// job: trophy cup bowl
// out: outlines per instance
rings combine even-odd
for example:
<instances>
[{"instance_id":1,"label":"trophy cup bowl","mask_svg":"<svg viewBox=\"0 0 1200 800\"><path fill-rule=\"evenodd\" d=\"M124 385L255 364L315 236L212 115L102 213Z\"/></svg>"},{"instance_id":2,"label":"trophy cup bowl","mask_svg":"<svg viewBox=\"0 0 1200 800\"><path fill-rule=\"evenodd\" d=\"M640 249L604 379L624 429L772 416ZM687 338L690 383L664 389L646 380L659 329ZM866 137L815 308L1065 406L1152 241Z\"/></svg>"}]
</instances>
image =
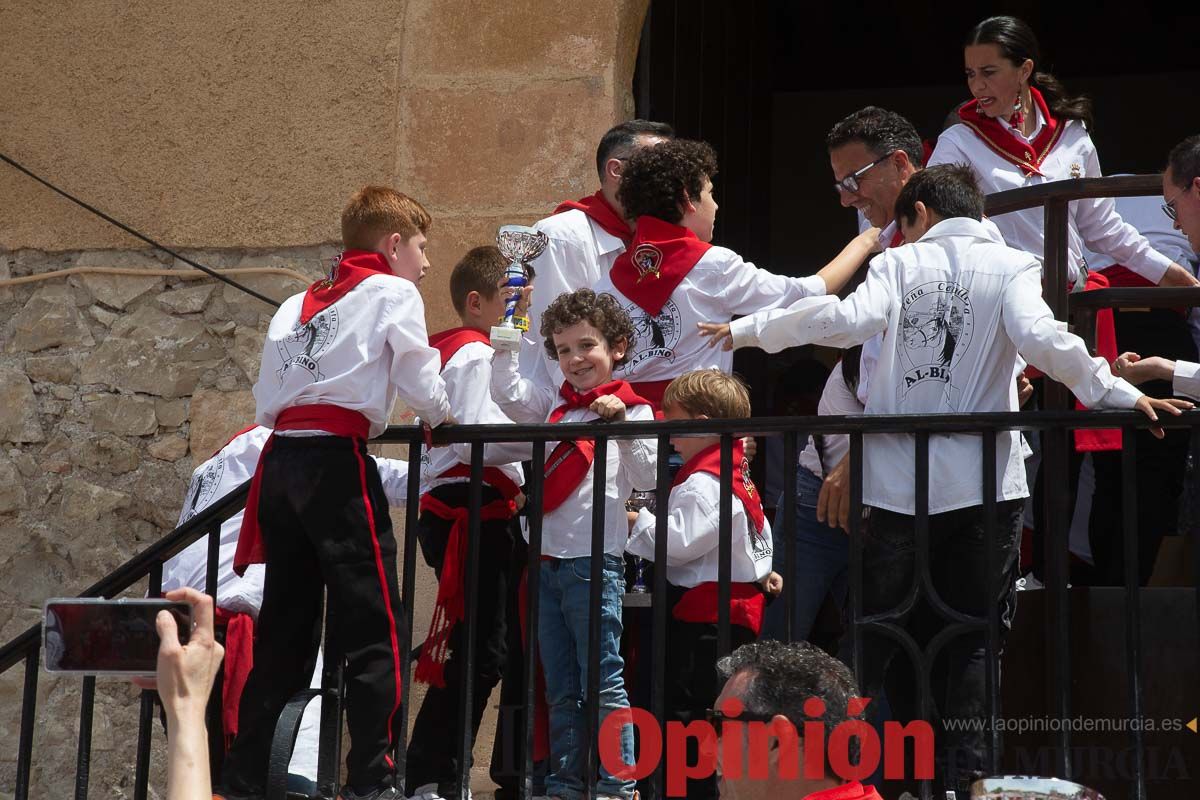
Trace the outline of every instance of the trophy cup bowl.
<instances>
[{"instance_id":1,"label":"trophy cup bowl","mask_svg":"<svg viewBox=\"0 0 1200 800\"><path fill-rule=\"evenodd\" d=\"M520 289L527 285L528 264L545 250L548 244L548 237L543 233L529 226L507 225L499 229L496 240L497 246L503 256L510 261L506 274L505 289ZM515 326L513 318L519 292L513 292L507 301L503 319L491 329L491 343L494 349L515 352L520 348L522 331Z\"/></svg>"}]
</instances>

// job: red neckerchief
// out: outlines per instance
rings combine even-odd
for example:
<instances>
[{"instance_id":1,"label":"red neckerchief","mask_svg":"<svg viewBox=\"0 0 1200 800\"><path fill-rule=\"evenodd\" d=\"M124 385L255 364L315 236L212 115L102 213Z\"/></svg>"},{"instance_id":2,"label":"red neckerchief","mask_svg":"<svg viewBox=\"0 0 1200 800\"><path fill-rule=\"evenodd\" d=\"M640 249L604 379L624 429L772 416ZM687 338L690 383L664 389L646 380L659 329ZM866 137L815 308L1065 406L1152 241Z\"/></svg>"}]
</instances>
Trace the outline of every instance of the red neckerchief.
<instances>
[{"instance_id":1,"label":"red neckerchief","mask_svg":"<svg viewBox=\"0 0 1200 800\"><path fill-rule=\"evenodd\" d=\"M594 458L594 441L583 439L560 442L545 460L545 480L543 486L543 513L553 512L575 491L590 469ZM585 393L579 393L565 381L559 393L565 402L553 410L547 421L552 424L560 421L567 411L578 408L587 408L601 396L614 395L628 407L653 404L637 394L626 381L616 380L596 387Z\"/></svg>"},{"instance_id":2,"label":"red neckerchief","mask_svg":"<svg viewBox=\"0 0 1200 800\"><path fill-rule=\"evenodd\" d=\"M805 796L802 800L881 800L879 795L873 786L865 786L855 780L845 784L825 790L811 793Z\"/></svg>"},{"instance_id":3,"label":"red neckerchief","mask_svg":"<svg viewBox=\"0 0 1200 800\"><path fill-rule=\"evenodd\" d=\"M616 259L610 272L614 286L651 316L657 316L677 286L711 247L709 243L702 242L688 229L648 215L638 218L635 236L625 251Z\"/></svg>"},{"instance_id":4,"label":"red neckerchief","mask_svg":"<svg viewBox=\"0 0 1200 800\"><path fill-rule=\"evenodd\" d=\"M897 222L897 226L891 241L886 249L894 248L904 244L904 236Z\"/></svg>"},{"instance_id":5,"label":"red neckerchief","mask_svg":"<svg viewBox=\"0 0 1200 800\"><path fill-rule=\"evenodd\" d=\"M732 487L733 493L741 502L753 525L753 534L762 535L765 517L762 506L760 495L750 477L742 443L740 439L733 443L733 464ZM714 444L699 452L681 467L674 479L672 488L680 485L692 475L698 472L708 473L720 480L721 476L720 457L720 444Z\"/></svg>"},{"instance_id":6,"label":"red neckerchief","mask_svg":"<svg viewBox=\"0 0 1200 800\"><path fill-rule=\"evenodd\" d=\"M314 316L327 308L340 299L365 279L375 274L394 275L384 256L378 253L356 250L346 250L342 255L339 263L335 265L329 277L313 284L306 290L301 310L300 325L307 324Z\"/></svg>"},{"instance_id":7,"label":"red neckerchief","mask_svg":"<svg viewBox=\"0 0 1200 800\"><path fill-rule=\"evenodd\" d=\"M716 581L707 581L687 590L672 609L672 617L683 622L702 623L716 623L718 619L719 588ZM740 501L752 525L751 536L762 536L765 522L760 496L748 474L742 442L738 440L734 442L732 486L733 493ZM746 582L735 582L730 585L730 623L740 625L752 631L756 636L760 633L765 605L765 598L758 585ZM674 479L673 488L681 484L696 472L705 472L720 479L720 445L716 444L704 449L683 465Z\"/></svg>"},{"instance_id":8,"label":"red neckerchief","mask_svg":"<svg viewBox=\"0 0 1200 800\"><path fill-rule=\"evenodd\" d=\"M442 370L457 351L467 344L477 342L486 344L490 346L490 337L477 329L464 326L450 329L429 336L429 345L439 351L441 358L441 364Z\"/></svg>"},{"instance_id":9,"label":"red neckerchief","mask_svg":"<svg viewBox=\"0 0 1200 800\"><path fill-rule=\"evenodd\" d=\"M606 232L628 244L633 237L633 232L629 225L609 203L600 190L594 194L576 201L565 201L555 208L554 214L574 209L581 210Z\"/></svg>"},{"instance_id":10,"label":"red neckerchief","mask_svg":"<svg viewBox=\"0 0 1200 800\"><path fill-rule=\"evenodd\" d=\"M1041 130L1031 143L1024 142L996 119L985 116L980 109L978 100L970 101L958 109L959 119L969 128L996 154L1016 165L1027 175L1043 175L1039 167L1060 138L1065 126L1052 116L1041 93L1035 87L1030 87L1030 93L1033 101L1041 112L1044 122Z\"/></svg>"}]
</instances>

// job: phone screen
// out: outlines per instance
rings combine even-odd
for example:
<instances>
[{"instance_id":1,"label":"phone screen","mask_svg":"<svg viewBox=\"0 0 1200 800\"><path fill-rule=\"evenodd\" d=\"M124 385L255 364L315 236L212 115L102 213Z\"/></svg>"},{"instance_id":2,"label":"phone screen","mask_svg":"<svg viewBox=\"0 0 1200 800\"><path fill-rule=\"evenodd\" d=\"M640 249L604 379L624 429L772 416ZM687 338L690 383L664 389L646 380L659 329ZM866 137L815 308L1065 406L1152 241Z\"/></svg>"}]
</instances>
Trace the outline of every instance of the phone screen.
<instances>
[{"instance_id":1,"label":"phone screen","mask_svg":"<svg viewBox=\"0 0 1200 800\"><path fill-rule=\"evenodd\" d=\"M87 674L113 673L155 675L159 642L155 621L158 612L165 609L175 616L181 643L187 643L191 628L191 610L189 604L164 600L110 600L65 599L47 601L43 632L46 670L54 672L73 672Z\"/></svg>"}]
</instances>

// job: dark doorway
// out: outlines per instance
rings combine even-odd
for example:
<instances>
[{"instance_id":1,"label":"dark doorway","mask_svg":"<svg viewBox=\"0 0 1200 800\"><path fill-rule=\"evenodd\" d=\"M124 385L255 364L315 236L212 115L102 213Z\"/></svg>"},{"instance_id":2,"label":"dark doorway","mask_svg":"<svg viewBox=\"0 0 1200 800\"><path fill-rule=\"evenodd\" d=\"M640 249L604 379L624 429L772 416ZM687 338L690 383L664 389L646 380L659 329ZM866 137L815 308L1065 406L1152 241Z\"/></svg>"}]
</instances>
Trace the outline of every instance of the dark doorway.
<instances>
[{"instance_id":1,"label":"dark doorway","mask_svg":"<svg viewBox=\"0 0 1200 800\"><path fill-rule=\"evenodd\" d=\"M811 275L856 232L856 215L838 204L823 143L825 134L838 119L867 104L883 106L907 115L926 138L936 137L949 110L970 97L962 79L961 40L972 25L988 15L1006 13L1023 17L1038 32L1046 67L1074 90L1092 95L1096 106L1095 139L1105 172L1158 172L1171 145L1200 130L1200 53L1192 41L1200 27L1200 13L1190 4L1072 3L1031 2L944 4L861 2L807 3L779 0L652 0L643 35L634 86L639 115L672 123L682 136L709 140L721 156L721 172L715 183L720 207L715 240L774 272ZM752 385L757 413L773 413L774 372L792 367L799 353L769 360L756 353L739 354L738 370Z\"/></svg>"}]
</instances>

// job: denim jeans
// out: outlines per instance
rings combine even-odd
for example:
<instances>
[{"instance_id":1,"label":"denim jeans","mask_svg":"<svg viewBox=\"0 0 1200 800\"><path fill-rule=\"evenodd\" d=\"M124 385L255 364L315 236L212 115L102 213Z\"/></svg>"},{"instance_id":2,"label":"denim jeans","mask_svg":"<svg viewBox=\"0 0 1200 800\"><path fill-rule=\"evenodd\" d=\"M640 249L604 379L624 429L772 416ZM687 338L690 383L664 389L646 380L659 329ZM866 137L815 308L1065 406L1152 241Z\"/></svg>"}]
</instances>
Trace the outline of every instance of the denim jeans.
<instances>
[{"instance_id":1,"label":"denim jeans","mask_svg":"<svg viewBox=\"0 0 1200 800\"><path fill-rule=\"evenodd\" d=\"M787 641L785 621L787 585L789 579L795 588L792 640L799 641L808 639L815 620L827 595L831 594L839 609L844 608L848 583L849 537L842 529L830 527L817 519L816 510L822 479L802 466L797 470L796 493L796 560L789 578L785 562L786 546L782 539L786 530L786 519L782 516L783 500L779 501L780 523L773 529L777 537L774 551L773 570L786 578L784 596L769 605L765 613L762 638Z\"/></svg>"},{"instance_id":2,"label":"denim jeans","mask_svg":"<svg viewBox=\"0 0 1200 800\"><path fill-rule=\"evenodd\" d=\"M547 795L572 800L582 797L592 777L583 774L586 751L594 743L588 740L586 697L588 658L588 636L591 557L548 560L541 564L538 643L545 676L550 728L551 758L545 783ZM601 724L613 710L629 706L622 675L624 666L620 651L622 602L624 591L624 562L621 556L605 554L602 574L599 696ZM591 794L632 798L635 782L615 777L599 764L599 778ZM627 724L620 727L619 750L623 763L634 764L634 726Z\"/></svg>"}]
</instances>

